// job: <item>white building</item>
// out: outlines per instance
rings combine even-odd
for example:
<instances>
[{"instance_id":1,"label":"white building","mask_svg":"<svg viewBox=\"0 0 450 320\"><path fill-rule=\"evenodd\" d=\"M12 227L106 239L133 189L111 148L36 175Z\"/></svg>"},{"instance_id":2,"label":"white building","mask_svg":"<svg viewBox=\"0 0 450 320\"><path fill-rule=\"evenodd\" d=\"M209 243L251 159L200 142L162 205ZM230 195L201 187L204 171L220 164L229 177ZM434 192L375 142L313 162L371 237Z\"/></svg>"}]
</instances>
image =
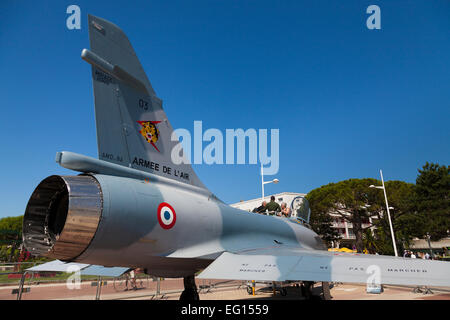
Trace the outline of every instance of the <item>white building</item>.
<instances>
[{"instance_id":1,"label":"white building","mask_svg":"<svg viewBox=\"0 0 450 320\"><path fill-rule=\"evenodd\" d=\"M275 201L280 204L284 202L286 203L287 207L291 209L291 217L295 217L300 218L306 222L309 222L310 213L309 204L305 198L306 194L302 193L282 192L284 193L273 194L275 197ZM260 197L255 199L247 200L241 200L240 202L231 204L229 205L232 207L251 212L256 208L262 205L263 201L269 202L272 195L268 195L263 199Z\"/></svg>"},{"instance_id":2,"label":"white building","mask_svg":"<svg viewBox=\"0 0 450 320\"><path fill-rule=\"evenodd\" d=\"M291 209L291 217L295 217L300 218L309 224L310 213L309 204L305 198L306 194L304 193L282 192L283 193L273 194L275 197L275 201L281 205L282 202L286 202L287 206ZM339 215L330 213L330 216L333 218L332 227L336 229L341 238L341 241L347 244L353 240L355 240L355 236L352 224L348 222ZM230 204L232 207L251 212L262 204L263 201L269 202L272 195L267 195L263 200L261 197L249 200L242 200L236 203ZM372 226L372 218L370 218L366 221L363 221L362 227L364 228ZM334 246L339 247L339 243L334 244Z\"/></svg>"},{"instance_id":3,"label":"white building","mask_svg":"<svg viewBox=\"0 0 450 320\"><path fill-rule=\"evenodd\" d=\"M342 217L338 214L335 214L331 213L329 215L333 218L332 227L336 229L343 240L349 240L356 239L355 235L353 231L353 227L352 223L348 222ZM368 218L367 220L363 220L362 224L362 228L369 228L373 229L373 218Z\"/></svg>"}]
</instances>

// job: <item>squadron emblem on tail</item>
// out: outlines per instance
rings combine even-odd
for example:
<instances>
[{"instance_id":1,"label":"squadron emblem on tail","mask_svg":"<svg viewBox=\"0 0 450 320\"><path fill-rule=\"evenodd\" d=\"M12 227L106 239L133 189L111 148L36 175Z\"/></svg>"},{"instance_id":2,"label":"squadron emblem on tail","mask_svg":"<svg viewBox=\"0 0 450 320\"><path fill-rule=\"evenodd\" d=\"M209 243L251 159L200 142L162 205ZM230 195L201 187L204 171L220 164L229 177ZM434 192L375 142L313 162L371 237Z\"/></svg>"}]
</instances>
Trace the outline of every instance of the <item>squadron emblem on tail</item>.
<instances>
[{"instance_id":1,"label":"squadron emblem on tail","mask_svg":"<svg viewBox=\"0 0 450 320\"><path fill-rule=\"evenodd\" d=\"M149 143L159 152L159 150L156 146L155 143L158 141L160 133L157 127L156 128L156 124L160 123L162 121L136 121L143 127L140 131L141 134L146 140Z\"/></svg>"}]
</instances>

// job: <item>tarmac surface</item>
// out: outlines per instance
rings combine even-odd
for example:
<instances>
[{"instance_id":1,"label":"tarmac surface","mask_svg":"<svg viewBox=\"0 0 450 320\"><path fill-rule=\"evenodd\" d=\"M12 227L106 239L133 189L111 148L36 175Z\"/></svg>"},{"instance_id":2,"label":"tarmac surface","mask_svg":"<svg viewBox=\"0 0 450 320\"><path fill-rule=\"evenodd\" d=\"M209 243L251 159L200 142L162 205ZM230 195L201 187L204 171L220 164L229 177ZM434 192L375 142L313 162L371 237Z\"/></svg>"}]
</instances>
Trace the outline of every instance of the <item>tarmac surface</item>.
<instances>
[{"instance_id":1,"label":"tarmac surface","mask_svg":"<svg viewBox=\"0 0 450 320\"><path fill-rule=\"evenodd\" d=\"M238 281L206 280L196 280L199 290L200 300L249 300L253 299L264 300L304 300L300 288L293 285L285 285L286 295L282 295L279 290L274 292L270 284L256 283L255 295L248 294L246 282ZM157 282L150 279L138 280L138 290L127 290L123 281L108 281L101 288L100 300L178 300L183 288L183 279L166 279L161 281L159 294L157 294ZM384 291L380 294L367 294L365 285L345 284L334 284L331 290L332 300L450 300L450 288L430 288L432 292L427 294L414 292L414 287L384 286ZM82 282L78 289L69 289L65 283L60 283L29 285L24 285L31 290L22 294L22 300L94 300L97 292L96 282ZM19 286L18 285L0 286L0 300L16 300L18 295L11 292ZM320 290L320 286L316 286L315 290Z\"/></svg>"}]
</instances>

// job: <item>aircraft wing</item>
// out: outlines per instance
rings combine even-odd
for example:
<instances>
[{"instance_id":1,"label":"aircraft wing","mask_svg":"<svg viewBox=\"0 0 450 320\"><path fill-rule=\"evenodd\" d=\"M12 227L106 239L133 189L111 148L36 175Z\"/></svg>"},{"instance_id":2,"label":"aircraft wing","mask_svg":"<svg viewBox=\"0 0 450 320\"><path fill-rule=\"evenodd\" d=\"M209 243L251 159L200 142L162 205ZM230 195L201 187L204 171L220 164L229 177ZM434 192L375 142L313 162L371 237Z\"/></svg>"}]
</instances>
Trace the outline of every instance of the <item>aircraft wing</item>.
<instances>
[{"instance_id":1,"label":"aircraft wing","mask_svg":"<svg viewBox=\"0 0 450 320\"><path fill-rule=\"evenodd\" d=\"M79 270L81 275L93 275L102 276L117 277L129 270L129 268L119 267L106 267L97 265L81 264L83 263L64 262L59 260L55 260L50 262L45 263L26 269L28 271L38 272L43 271L62 272L66 272L71 273Z\"/></svg>"},{"instance_id":2,"label":"aircraft wing","mask_svg":"<svg viewBox=\"0 0 450 320\"><path fill-rule=\"evenodd\" d=\"M450 286L450 266L449 262L375 255L340 253L289 247L279 247L275 248L258 249L235 253L225 252L206 268L198 277L204 279L223 279L269 281L301 281L362 283L437 286Z\"/></svg>"}]
</instances>

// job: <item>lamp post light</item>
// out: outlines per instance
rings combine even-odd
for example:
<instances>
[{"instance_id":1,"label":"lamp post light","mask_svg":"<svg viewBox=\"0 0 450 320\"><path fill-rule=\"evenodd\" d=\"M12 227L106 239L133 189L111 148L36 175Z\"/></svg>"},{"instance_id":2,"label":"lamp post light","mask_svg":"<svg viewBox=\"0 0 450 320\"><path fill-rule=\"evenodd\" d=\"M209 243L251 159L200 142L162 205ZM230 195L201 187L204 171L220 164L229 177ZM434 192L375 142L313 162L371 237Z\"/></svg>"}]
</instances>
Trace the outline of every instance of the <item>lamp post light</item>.
<instances>
[{"instance_id":1,"label":"lamp post light","mask_svg":"<svg viewBox=\"0 0 450 320\"><path fill-rule=\"evenodd\" d=\"M431 245L430 238L431 238L428 232L427 231L426 238L427 236L427 241L431 255L431 258L434 259L434 257Z\"/></svg>"},{"instance_id":2,"label":"lamp post light","mask_svg":"<svg viewBox=\"0 0 450 320\"><path fill-rule=\"evenodd\" d=\"M280 181L277 179L276 178L270 181L264 181L263 165L261 163L261 175L262 191L262 201L264 201L264 196L265 198L264 191L264 185L270 183L274 183L276 184Z\"/></svg>"},{"instance_id":3,"label":"lamp post light","mask_svg":"<svg viewBox=\"0 0 450 320\"><path fill-rule=\"evenodd\" d=\"M387 211L390 228L393 244L394 252L396 257L398 257L397 249L396 244L394 232L390 215L390 213L389 209L394 209L391 207L389 207L386 191L384 183L383 175L382 174L382 170L380 170L380 173L382 182L382 186L378 186L372 185L368 186L371 188L383 189L384 193Z\"/></svg>"}]
</instances>

